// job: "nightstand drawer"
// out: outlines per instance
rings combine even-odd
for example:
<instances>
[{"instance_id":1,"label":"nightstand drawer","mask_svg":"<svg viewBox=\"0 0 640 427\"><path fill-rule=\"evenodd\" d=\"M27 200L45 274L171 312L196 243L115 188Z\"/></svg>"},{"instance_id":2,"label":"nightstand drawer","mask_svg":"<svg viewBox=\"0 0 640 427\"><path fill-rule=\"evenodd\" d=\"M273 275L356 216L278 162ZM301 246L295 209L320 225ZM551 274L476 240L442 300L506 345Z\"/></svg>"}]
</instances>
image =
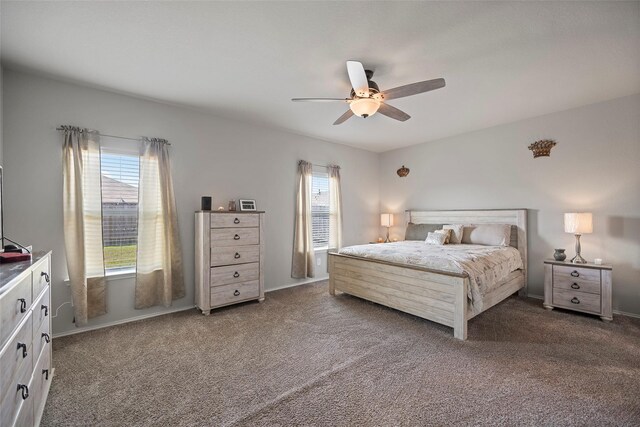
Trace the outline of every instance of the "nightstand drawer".
<instances>
[{"instance_id":1,"label":"nightstand drawer","mask_svg":"<svg viewBox=\"0 0 640 427\"><path fill-rule=\"evenodd\" d=\"M574 310L583 311L591 313L600 314L601 310L601 298L599 294L593 294L584 292L559 289L553 288L553 305Z\"/></svg>"},{"instance_id":2,"label":"nightstand drawer","mask_svg":"<svg viewBox=\"0 0 640 427\"><path fill-rule=\"evenodd\" d=\"M554 272L553 289L561 289L584 292L594 294L601 294L601 285L600 280L596 281L584 279L581 277L574 277L563 275L556 275L554 267Z\"/></svg>"},{"instance_id":3,"label":"nightstand drawer","mask_svg":"<svg viewBox=\"0 0 640 427\"><path fill-rule=\"evenodd\" d=\"M554 265L553 268L554 280L562 279L571 280L578 280L584 283L588 282L600 284L601 274L599 269L587 268L576 266L564 266Z\"/></svg>"}]
</instances>

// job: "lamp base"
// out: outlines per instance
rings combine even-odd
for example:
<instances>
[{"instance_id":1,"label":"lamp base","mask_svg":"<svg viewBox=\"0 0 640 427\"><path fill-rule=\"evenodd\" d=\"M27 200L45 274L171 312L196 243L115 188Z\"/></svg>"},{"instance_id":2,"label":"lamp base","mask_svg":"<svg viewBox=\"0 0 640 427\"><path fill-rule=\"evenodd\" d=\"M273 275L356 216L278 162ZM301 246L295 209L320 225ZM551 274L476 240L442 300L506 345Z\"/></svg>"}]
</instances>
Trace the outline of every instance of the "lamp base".
<instances>
[{"instance_id":1,"label":"lamp base","mask_svg":"<svg viewBox=\"0 0 640 427\"><path fill-rule=\"evenodd\" d=\"M390 242L389 237L389 227L387 227L386 239L385 239L384 243L388 243Z\"/></svg>"},{"instance_id":2,"label":"lamp base","mask_svg":"<svg viewBox=\"0 0 640 427\"><path fill-rule=\"evenodd\" d=\"M575 248L576 253L575 257L571 260L572 263L579 264L585 264L588 262L583 258L582 258L580 254L581 252L581 248L580 239L581 235L579 234L575 234L576 241Z\"/></svg>"},{"instance_id":3,"label":"lamp base","mask_svg":"<svg viewBox=\"0 0 640 427\"><path fill-rule=\"evenodd\" d=\"M586 264L587 262L585 259L580 256L580 254L577 254L572 260L571 258L571 263L580 264Z\"/></svg>"}]
</instances>

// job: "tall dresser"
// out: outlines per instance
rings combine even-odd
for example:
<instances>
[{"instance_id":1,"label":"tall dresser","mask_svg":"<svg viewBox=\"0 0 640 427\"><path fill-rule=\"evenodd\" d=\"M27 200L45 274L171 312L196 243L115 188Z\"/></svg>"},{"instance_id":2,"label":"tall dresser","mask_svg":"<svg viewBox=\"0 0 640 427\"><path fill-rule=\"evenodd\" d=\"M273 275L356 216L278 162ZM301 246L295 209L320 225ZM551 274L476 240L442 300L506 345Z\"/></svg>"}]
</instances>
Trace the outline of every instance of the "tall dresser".
<instances>
[{"instance_id":1,"label":"tall dresser","mask_svg":"<svg viewBox=\"0 0 640 427\"><path fill-rule=\"evenodd\" d=\"M31 261L5 264L0 264L0 426L37 426L40 422L53 374L51 340L50 267L51 252L45 253L34 253Z\"/></svg>"},{"instance_id":2,"label":"tall dresser","mask_svg":"<svg viewBox=\"0 0 640 427\"><path fill-rule=\"evenodd\" d=\"M196 277L195 294L196 306L207 316L212 309L251 300L264 301L264 212L234 212L198 211L195 215L195 251Z\"/></svg>"}]
</instances>

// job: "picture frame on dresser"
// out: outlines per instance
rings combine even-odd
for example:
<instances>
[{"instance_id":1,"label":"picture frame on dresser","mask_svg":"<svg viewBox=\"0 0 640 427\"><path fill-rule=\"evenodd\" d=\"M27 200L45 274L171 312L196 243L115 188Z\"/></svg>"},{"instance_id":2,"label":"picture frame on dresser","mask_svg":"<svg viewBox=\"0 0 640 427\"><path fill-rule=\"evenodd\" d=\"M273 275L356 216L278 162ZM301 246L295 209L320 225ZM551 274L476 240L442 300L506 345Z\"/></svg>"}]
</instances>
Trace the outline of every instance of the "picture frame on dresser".
<instances>
[{"instance_id":1,"label":"picture frame on dresser","mask_svg":"<svg viewBox=\"0 0 640 427\"><path fill-rule=\"evenodd\" d=\"M257 211L256 202L255 200L251 199L240 199L239 202L240 207L240 211L246 211L248 212Z\"/></svg>"}]
</instances>

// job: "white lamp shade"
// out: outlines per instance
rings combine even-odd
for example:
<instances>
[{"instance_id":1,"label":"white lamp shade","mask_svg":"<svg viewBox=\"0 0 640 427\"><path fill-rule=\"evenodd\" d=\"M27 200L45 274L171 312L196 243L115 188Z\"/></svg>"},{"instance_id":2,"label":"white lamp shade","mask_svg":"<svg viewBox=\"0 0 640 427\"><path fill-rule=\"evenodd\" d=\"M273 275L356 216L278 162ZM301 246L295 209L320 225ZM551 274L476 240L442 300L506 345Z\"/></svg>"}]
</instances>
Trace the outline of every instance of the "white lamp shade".
<instances>
[{"instance_id":1,"label":"white lamp shade","mask_svg":"<svg viewBox=\"0 0 640 427\"><path fill-rule=\"evenodd\" d=\"M585 234L592 233L593 231L592 213L564 213L564 224L565 232L575 234Z\"/></svg>"},{"instance_id":2,"label":"white lamp shade","mask_svg":"<svg viewBox=\"0 0 640 427\"><path fill-rule=\"evenodd\" d=\"M383 213L385 214L381 214L381 226L386 227L390 227L394 225L393 216L393 214L387 213Z\"/></svg>"},{"instance_id":3,"label":"white lamp shade","mask_svg":"<svg viewBox=\"0 0 640 427\"><path fill-rule=\"evenodd\" d=\"M350 102L350 108L355 115L362 117L367 117L371 116L376 113L380 105L380 102L374 99L370 98L357 98Z\"/></svg>"}]
</instances>

